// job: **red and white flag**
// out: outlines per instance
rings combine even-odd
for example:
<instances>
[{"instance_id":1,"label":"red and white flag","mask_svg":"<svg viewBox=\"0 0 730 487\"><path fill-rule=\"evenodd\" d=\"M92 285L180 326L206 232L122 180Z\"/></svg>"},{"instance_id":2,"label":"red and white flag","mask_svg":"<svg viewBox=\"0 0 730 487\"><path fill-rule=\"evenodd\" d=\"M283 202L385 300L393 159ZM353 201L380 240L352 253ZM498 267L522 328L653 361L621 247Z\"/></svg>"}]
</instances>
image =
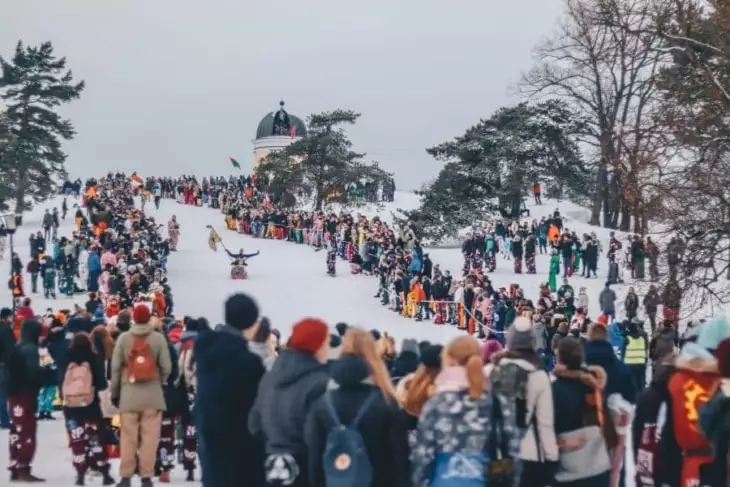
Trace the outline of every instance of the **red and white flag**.
<instances>
[{"instance_id":1,"label":"red and white flag","mask_svg":"<svg viewBox=\"0 0 730 487\"><path fill-rule=\"evenodd\" d=\"M291 127L290 132L290 136L292 140L296 137L296 132L297 130L296 125L295 125Z\"/></svg>"}]
</instances>

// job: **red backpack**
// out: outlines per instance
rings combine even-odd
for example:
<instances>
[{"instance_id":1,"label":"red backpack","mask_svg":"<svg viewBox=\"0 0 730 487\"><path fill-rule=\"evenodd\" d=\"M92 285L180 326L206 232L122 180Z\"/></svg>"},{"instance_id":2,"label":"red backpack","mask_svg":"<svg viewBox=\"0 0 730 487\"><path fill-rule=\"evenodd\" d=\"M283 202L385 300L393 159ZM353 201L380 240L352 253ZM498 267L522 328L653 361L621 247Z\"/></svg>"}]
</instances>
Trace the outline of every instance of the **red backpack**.
<instances>
[{"instance_id":1,"label":"red backpack","mask_svg":"<svg viewBox=\"0 0 730 487\"><path fill-rule=\"evenodd\" d=\"M152 354L148 343L146 337L135 336L131 345L126 365L126 370L127 378L130 383L143 382L150 382L158 380L158 370L157 363Z\"/></svg>"}]
</instances>

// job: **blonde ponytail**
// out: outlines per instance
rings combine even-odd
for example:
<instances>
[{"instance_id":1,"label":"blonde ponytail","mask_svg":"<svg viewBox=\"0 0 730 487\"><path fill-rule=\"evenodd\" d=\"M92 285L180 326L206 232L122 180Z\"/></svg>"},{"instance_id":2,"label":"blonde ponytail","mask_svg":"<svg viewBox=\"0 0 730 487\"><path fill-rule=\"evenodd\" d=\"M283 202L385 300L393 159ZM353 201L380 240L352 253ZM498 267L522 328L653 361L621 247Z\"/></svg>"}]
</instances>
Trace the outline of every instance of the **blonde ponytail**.
<instances>
[{"instance_id":1,"label":"blonde ponytail","mask_svg":"<svg viewBox=\"0 0 730 487\"><path fill-rule=\"evenodd\" d=\"M341 352L341 356L346 355L356 356L361 358L366 362L373 382L381 391L386 398L396 400L396 392L391 381L390 376L383 360L377 348L375 340L369 332L355 328L350 328L343 338Z\"/></svg>"},{"instance_id":2,"label":"blonde ponytail","mask_svg":"<svg viewBox=\"0 0 730 487\"><path fill-rule=\"evenodd\" d=\"M481 359L477 354L470 356L465 365L469 387L469 395L471 399L475 399L482 395L484 391L484 381L483 367Z\"/></svg>"},{"instance_id":3,"label":"blonde ponytail","mask_svg":"<svg viewBox=\"0 0 730 487\"><path fill-rule=\"evenodd\" d=\"M457 365L465 368L469 387L469 395L473 400L482 395L484 391L484 383L483 364L481 360L480 347L479 343L471 336L466 335L455 339L450 342L445 349L445 354Z\"/></svg>"}]
</instances>

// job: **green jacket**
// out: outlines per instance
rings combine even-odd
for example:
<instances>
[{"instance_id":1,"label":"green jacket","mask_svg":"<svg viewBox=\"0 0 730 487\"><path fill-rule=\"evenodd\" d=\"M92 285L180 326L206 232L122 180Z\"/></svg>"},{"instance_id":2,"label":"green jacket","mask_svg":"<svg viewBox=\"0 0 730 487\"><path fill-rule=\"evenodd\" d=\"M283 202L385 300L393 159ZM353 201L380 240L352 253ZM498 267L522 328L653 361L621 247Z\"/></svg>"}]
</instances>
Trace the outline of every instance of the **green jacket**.
<instances>
[{"instance_id":1,"label":"green jacket","mask_svg":"<svg viewBox=\"0 0 730 487\"><path fill-rule=\"evenodd\" d=\"M153 329L151 325L133 324L129 331L122 333L116 342L112 357L111 370L111 397L119 400L119 413L138 413L148 410L166 410L163 387L172 371L171 359L165 337ZM127 359L134 340L138 336L145 336L151 352L157 363L159 381L130 383L126 377L125 371Z\"/></svg>"}]
</instances>

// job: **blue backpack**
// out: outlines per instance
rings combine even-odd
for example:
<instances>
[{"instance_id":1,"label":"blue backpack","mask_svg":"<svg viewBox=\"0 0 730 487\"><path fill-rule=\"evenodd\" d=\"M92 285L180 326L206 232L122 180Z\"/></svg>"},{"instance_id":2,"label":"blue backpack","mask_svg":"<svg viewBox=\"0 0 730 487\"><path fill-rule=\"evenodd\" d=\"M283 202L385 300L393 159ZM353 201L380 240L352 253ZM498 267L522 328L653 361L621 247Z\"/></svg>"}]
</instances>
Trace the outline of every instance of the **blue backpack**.
<instances>
[{"instance_id":1,"label":"blue backpack","mask_svg":"<svg viewBox=\"0 0 730 487\"><path fill-rule=\"evenodd\" d=\"M368 456L363 438L357 428L365 413L379 392L373 391L358 411L350 426L343 425L339 419L332 401L332 395L329 391L325 395L325 402L334 426L328 434L323 459L323 466L326 487L372 487L372 466Z\"/></svg>"}]
</instances>

